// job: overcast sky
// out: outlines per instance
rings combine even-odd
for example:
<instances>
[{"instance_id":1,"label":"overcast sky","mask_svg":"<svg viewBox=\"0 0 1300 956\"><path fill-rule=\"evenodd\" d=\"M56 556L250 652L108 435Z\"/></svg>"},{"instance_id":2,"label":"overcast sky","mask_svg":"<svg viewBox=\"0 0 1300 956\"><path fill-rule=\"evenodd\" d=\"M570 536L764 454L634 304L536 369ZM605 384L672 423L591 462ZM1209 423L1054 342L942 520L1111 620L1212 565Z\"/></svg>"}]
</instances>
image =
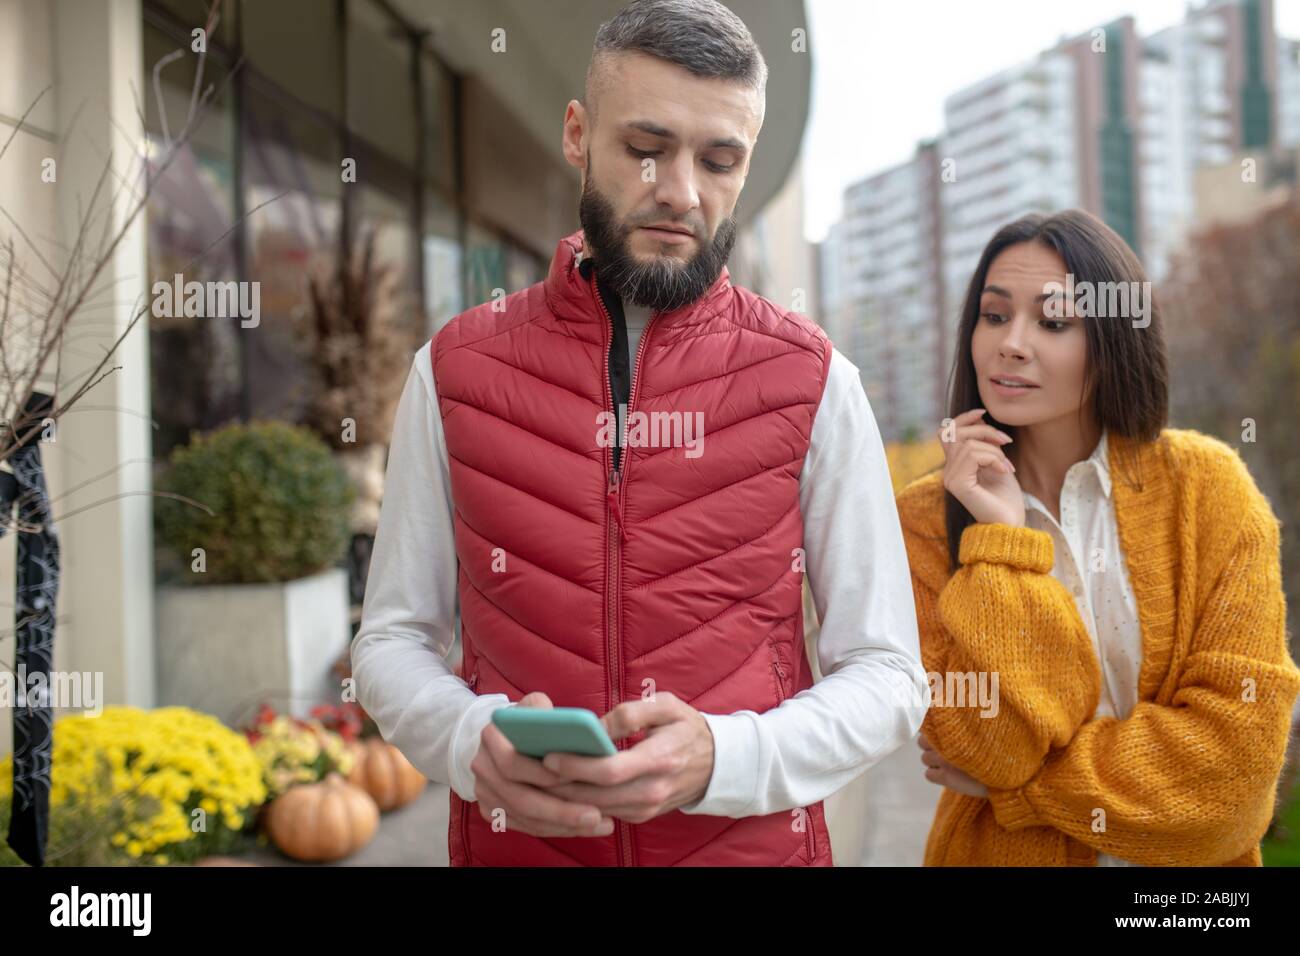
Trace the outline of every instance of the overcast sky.
<instances>
[{"instance_id":1,"label":"overcast sky","mask_svg":"<svg viewBox=\"0 0 1300 956\"><path fill-rule=\"evenodd\" d=\"M830 224L839 219L843 189L852 182L910 158L918 141L942 131L943 99L960 88L1027 59L1055 45L1061 37L1077 35L1125 15L1133 15L1140 37L1183 20L1186 0L805 0L809 14L809 38L813 61L812 107L803 147L805 186L805 235L811 241L822 241ZM1273 0L1277 34L1300 39L1300 0Z\"/></svg>"}]
</instances>

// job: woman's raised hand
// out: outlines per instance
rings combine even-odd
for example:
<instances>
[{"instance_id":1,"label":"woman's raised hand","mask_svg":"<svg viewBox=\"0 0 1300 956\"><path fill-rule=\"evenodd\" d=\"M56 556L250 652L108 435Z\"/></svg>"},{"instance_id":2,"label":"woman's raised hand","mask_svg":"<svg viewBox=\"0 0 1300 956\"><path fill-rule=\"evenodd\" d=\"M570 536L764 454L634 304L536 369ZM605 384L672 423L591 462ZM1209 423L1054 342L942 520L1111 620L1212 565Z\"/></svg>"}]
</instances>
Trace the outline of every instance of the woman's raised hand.
<instances>
[{"instance_id":1,"label":"woman's raised hand","mask_svg":"<svg viewBox=\"0 0 1300 956\"><path fill-rule=\"evenodd\" d=\"M938 433L945 458L943 477L944 487L965 506L977 522L1024 526L1025 514L1022 490L1014 474L1015 468L1001 449L1013 439L1003 432L981 421L985 409L975 408L946 421Z\"/></svg>"}]
</instances>

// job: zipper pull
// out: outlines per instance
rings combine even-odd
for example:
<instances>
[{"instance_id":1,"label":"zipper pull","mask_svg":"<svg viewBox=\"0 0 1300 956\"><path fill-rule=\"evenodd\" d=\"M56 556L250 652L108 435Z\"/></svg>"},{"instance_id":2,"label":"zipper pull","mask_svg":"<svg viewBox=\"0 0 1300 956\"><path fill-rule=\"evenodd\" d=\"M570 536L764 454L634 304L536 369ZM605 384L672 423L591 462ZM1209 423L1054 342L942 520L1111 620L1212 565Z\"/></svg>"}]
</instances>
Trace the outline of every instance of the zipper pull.
<instances>
[{"instance_id":1,"label":"zipper pull","mask_svg":"<svg viewBox=\"0 0 1300 956\"><path fill-rule=\"evenodd\" d=\"M621 501L619 497L620 473L618 469L611 470L607 491L607 500L614 513L615 518L618 525L621 539L626 540L627 536L621 511Z\"/></svg>"}]
</instances>

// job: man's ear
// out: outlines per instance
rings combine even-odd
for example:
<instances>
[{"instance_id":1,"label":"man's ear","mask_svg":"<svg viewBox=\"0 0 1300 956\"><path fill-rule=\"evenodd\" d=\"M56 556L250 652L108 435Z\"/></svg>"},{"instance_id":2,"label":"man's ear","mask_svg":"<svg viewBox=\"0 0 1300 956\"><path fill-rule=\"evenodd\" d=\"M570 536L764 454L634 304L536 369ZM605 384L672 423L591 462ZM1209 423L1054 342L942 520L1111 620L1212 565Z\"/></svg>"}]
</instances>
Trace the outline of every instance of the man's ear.
<instances>
[{"instance_id":1,"label":"man's ear","mask_svg":"<svg viewBox=\"0 0 1300 956\"><path fill-rule=\"evenodd\" d=\"M562 152L567 163L581 170L585 170L589 132L588 113L581 102L575 99L568 101L562 131Z\"/></svg>"}]
</instances>

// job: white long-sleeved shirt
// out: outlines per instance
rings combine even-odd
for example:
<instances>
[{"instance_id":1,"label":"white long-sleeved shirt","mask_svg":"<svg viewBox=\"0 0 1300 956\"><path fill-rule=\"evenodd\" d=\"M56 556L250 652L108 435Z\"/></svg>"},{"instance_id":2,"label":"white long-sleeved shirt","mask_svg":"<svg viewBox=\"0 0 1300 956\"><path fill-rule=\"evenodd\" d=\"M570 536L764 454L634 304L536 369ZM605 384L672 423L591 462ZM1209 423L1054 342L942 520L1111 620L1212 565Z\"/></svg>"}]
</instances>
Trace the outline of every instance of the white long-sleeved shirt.
<instances>
[{"instance_id":1,"label":"white long-sleeved shirt","mask_svg":"<svg viewBox=\"0 0 1300 956\"><path fill-rule=\"evenodd\" d=\"M705 796L680 808L683 812L737 817L768 814L814 803L839 789L919 732L929 688L921 661L910 576L883 444L855 365L835 351L799 481L807 574L821 625L816 641L821 680L765 713L703 714L714 738L714 766ZM447 783L465 801L475 800L475 781L470 765L493 710L511 703L504 694L477 695L445 663L455 641L457 567L448 462L428 344L416 354L396 413L380 519L370 565L361 626L351 648L357 698L381 731L426 777ZM643 328L645 316L628 309L630 325Z\"/></svg>"},{"instance_id":2,"label":"white long-sleeved shirt","mask_svg":"<svg viewBox=\"0 0 1300 956\"><path fill-rule=\"evenodd\" d=\"M1089 458L1069 466L1061 492L1059 524L1039 498L1025 491L1026 526L1048 532L1054 543L1054 565L1051 574L1070 591L1098 658L1102 679L1100 698L1093 719L1107 717L1126 718L1138 701L1138 679L1142 656L1142 641L1136 599L1123 555L1111 491L1108 432L1104 431ZM1129 866L1136 865L1105 853L1098 853L1097 866Z\"/></svg>"}]
</instances>

